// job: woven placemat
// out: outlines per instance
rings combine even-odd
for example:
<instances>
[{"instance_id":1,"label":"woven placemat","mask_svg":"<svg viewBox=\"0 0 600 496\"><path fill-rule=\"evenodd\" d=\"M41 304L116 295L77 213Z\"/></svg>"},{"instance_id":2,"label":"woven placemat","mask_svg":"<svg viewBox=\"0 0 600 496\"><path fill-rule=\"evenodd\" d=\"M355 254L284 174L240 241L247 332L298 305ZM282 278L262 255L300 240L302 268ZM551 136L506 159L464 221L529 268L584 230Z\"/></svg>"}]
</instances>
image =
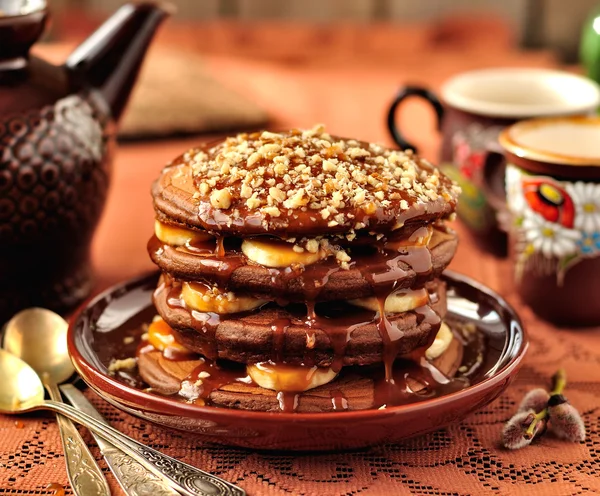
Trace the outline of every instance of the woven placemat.
<instances>
[{"instance_id":1,"label":"woven placemat","mask_svg":"<svg viewBox=\"0 0 600 496\"><path fill-rule=\"evenodd\" d=\"M121 431L146 444L240 485L251 495L381 495L402 494L435 495L527 494L544 495L600 494L600 335L599 331L565 331L540 322L530 312L513 299L529 330L531 347L519 376L506 393L491 405L460 423L425 436L394 445L388 445L344 453L298 454L282 452L264 453L205 444L184 434L171 432L120 412L89 391L85 393L109 421ZM51 415L36 414L20 418L0 416L0 494L23 495L51 494L45 487L52 481L68 487L59 435ZM572 444L547 436L519 452L502 449L499 439L503 423L513 414L523 394L533 387L546 386L550 377L560 365L566 369L569 380L566 393L571 402L580 410L588 432L586 442ZM102 467L107 470L89 434L84 433ZM107 476L115 495L121 493L108 470Z\"/></svg>"},{"instance_id":2,"label":"woven placemat","mask_svg":"<svg viewBox=\"0 0 600 496\"><path fill-rule=\"evenodd\" d=\"M203 63L202 58L192 53L159 47L151 50L144 64L119 128L119 137L127 139L162 137L184 134L197 134L210 132L257 128L267 122L267 115L264 110L247 98L229 88L210 74Z\"/></svg>"},{"instance_id":3,"label":"woven placemat","mask_svg":"<svg viewBox=\"0 0 600 496\"><path fill-rule=\"evenodd\" d=\"M123 139L139 139L164 138L176 135L199 134L235 130L245 130L261 127L269 121L266 111L241 92L232 89L216 75L210 72L201 56L189 51L152 45L144 61L137 81L120 123L118 131L119 137ZM72 43L42 43L35 46L33 52L41 58L57 65L62 64L74 47Z\"/></svg>"}]
</instances>

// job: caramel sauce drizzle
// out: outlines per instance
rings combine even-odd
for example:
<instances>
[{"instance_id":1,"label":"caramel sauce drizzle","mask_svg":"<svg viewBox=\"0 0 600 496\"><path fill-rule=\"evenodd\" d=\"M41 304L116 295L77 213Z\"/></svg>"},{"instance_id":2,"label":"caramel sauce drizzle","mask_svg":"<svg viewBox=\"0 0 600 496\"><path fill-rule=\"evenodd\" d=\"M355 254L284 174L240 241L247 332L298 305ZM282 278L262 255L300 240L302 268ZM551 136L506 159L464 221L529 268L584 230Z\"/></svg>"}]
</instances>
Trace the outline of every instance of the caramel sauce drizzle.
<instances>
[{"instance_id":1,"label":"caramel sauce drizzle","mask_svg":"<svg viewBox=\"0 0 600 496\"><path fill-rule=\"evenodd\" d=\"M445 395L464 389L469 384L467 379L450 379L445 376L431 363L425 357L421 350L416 350L408 356L399 357L392 371L392 379L383 376L375 379L374 396L374 407L382 407L395 406L420 401L424 399ZM418 390L413 390L410 385L416 383L423 387Z\"/></svg>"},{"instance_id":2,"label":"caramel sauce drizzle","mask_svg":"<svg viewBox=\"0 0 600 496\"><path fill-rule=\"evenodd\" d=\"M332 405L334 411L343 411L348 410L348 401L342 392L338 389L337 389L330 392L330 396Z\"/></svg>"},{"instance_id":3,"label":"caramel sauce drizzle","mask_svg":"<svg viewBox=\"0 0 600 496\"><path fill-rule=\"evenodd\" d=\"M220 236L216 238L217 247L216 252L216 256L220 258L226 257L225 256L225 248L224 244L225 238L221 236Z\"/></svg>"},{"instance_id":4,"label":"caramel sauce drizzle","mask_svg":"<svg viewBox=\"0 0 600 496\"><path fill-rule=\"evenodd\" d=\"M447 378L431 363L426 359L421 350L416 350L409 355L398 358L391 372L391 379L387 377L385 371L375 366L351 367L353 373L373 380L374 392L372 408L378 408L411 403L461 390L469 384L467 378ZM214 361L195 354L194 360L200 360L198 365L181 383L182 399L202 405L210 402L210 394L224 386L239 383L256 386L243 365L225 361ZM282 412L294 412L298 405L300 393L278 391L275 397ZM344 411L349 409L348 400L339 388L329 391L333 411ZM304 390L309 380L308 374L298 379L298 391ZM138 354L156 350L152 346L143 342L138 348ZM475 355L483 353L480 345L469 351ZM467 359L466 363L480 363L475 360ZM411 389L414 384L422 386L416 390ZM282 363L280 367L285 369L286 365ZM195 384L200 379L202 384ZM462 339L459 335L455 339Z\"/></svg>"},{"instance_id":5,"label":"caramel sauce drizzle","mask_svg":"<svg viewBox=\"0 0 600 496\"><path fill-rule=\"evenodd\" d=\"M253 384L252 380L247 374L244 366L232 368L231 366L227 367L220 366L219 362L199 357L200 364L181 382L181 392L187 391L187 400L203 404L209 399L211 393L226 385L236 383Z\"/></svg>"},{"instance_id":6,"label":"caramel sauce drizzle","mask_svg":"<svg viewBox=\"0 0 600 496\"><path fill-rule=\"evenodd\" d=\"M398 358L403 332L388 319L384 310L387 297L397 289L398 281L405 277L409 267L417 274L417 286L426 282L430 277L432 270L431 244L415 245L417 239L429 236L431 227L417 227L394 252L386 249L384 240L362 253L352 253L351 268L358 269L370 285L378 303L379 310L375 316L377 328L384 345L383 350L384 378L377 381L374 406L403 404L411 401L412 392L407 382L408 378L424 385L426 391L437 391L451 383L425 359L424 352L434 340L441 323L441 317L428 305L415 309L419 324L426 323L430 329L428 345L403 358L402 374L395 372L394 363ZM315 309L321 289L328 281L332 274L342 270L334 259L329 258L307 266L298 265L281 269L269 269L275 293L293 279L298 279L304 292L306 310L304 321L307 327L307 348L303 365L310 367L315 364L310 343L314 344L315 334L309 330L320 329L326 333L333 349L332 369L337 372L342 369L346 347L355 329L373 321L372 315L365 320L365 312L358 312L358 317L341 315L325 316L318 314ZM228 318L239 318L239 314L223 315L189 309L182 300L180 283L164 274L165 284L158 287L157 291L168 291L167 303L170 308L183 308L190 312L194 329L204 336L202 354L206 359L185 381L194 384L202 371L211 374L203 383L198 397L206 399L212 391L228 383L249 381L248 376L230 372L213 364L217 358L216 333L219 323ZM204 271L204 276L223 288L227 288L234 270L248 263L244 255L236 249L226 246L228 238L216 235L216 240L189 243L184 247L172 247L164 244L155 237L149 243L149 250L184 250L197 256ZM286 318L273 321L270 325L273 332L272 361L278 363L282 361L285 341L285 334L292 321ZM277 397L282 411L294 411L298 402L298 394L278 392ZM338 390L331 399L334 410L347 410L348 402ZM164 357L177 360L182 358L168 352ZM443 241L443 227L435 226Z\"/></svg>"},{"instance_id":7,"label":"caramel sauce drizzle","mask_svg":"<svg viewBox=\"0 0 600 496\"><path fill-rule=\"evenodd\" d=\"M433 269L430 249L428 245L418 246L412 244L416 239L427 235L427 227L421 227L414 231L408 239L406 246L400 247L397 256L386 263L386 269L378 272L365 270L361 271L363 275L370 283L378 303L378 317L377 328L384 344L383 354L385 371L385 381L391 384L396 383L392 371L394 362L398 357L400 343L404 333L394 325L387 317L384 309L387 297L394 291L398 280L406 276L406 271L402 268L405 263L415 271L419 279L424 280L430 275ZM418 323L426 322L430 327L430 343L434 340L442 320L428 305L415 310L419 318ZM423 353L427 348L422 349Z\"/></svg>"},{"instance_id":8,"label":"caramel sauce drizzle","mask_svg":"<svg viewBox=\"0 0 600 496\"><path fill-rule=\"evenodd\" d=\"M49 484L45 487L45 489L53 491L52 494L55 496L64 496L65 494L65 490L64 486L58 483L54 482Z\"/></svg>"},{"instance_id":9,"label":"caramel sauce drizzle","mask_svg":"<svg viewBox=\"0 0 600 496\"><path fill-rule=\"evenodd\" d=\"M277 398L279 405L280 411L288 413L294 412L297 408L299 400L299 394L291 392L279 391L277 394Z\"/></svg>"},{"instance_id":10,"label":"caramel sauce drizzle","mask_svg":"<svg viewBox=\"0 0 600 496\"><path fill-rule=\"evenodd\" d=\"M156 292L167 291L167 305L173 309L183 309L189 312L191 316L193 328L203 337L202 355L212 360L218 359L216 336L216 332L220 323L228 316L219 314L212 312L201 312L188 308L181 296L181 283L163 275L165 279L165 283L157 288Z\"/></svg>"},{"instance_id":11,"label":"caramel sauce drizzle","mask_svg":"<svg viewBox=\"0 0 600 496\"><path fill-rule=\"evenodd\" d=\"M285 338L285 334L287 329L292 323L290 319L286 318L280 318L273 321L270 325L271 329L273 332L273 346L272 361L275 363L279 363L283 361L283 353Z\"/></svg>"},{"instance_id":12,"label":"caramel sauce drizzle","mask_svg":"<svg viewBox=\"0 0 600 496\"><path fill-rule=\"evenodd\" d=\"M168 360L177 361L195 360L198 355L180 345L176 346L175 338L169 325L164 321L159 321L161 322L152 324L152 333L158 334L165 339L159 341L165 342L172 341L172 343L165 346L162 350L162 356ZM138 348L138 353L142 352L151 351L155 349L153 345L143 339ZM160 285L164 287L164 282Z\"/></svg>"}]
</instances>

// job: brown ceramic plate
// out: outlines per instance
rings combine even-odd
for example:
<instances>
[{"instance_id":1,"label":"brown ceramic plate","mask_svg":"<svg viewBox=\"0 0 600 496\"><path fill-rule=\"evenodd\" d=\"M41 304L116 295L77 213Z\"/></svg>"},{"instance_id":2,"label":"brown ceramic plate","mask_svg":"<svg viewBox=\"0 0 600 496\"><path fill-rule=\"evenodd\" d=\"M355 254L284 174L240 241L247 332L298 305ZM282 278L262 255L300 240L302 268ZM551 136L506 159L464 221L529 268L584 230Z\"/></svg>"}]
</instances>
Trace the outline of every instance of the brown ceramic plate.
<instances>
[{"instance_id":1,"label":"brown ceramic plate","mask_svg":"<svg viewBox=\"0 0 600 496\"><path fill-rule=\"evenodd\" d=\"M484 333L487 344L483 363L470 379L471 385L461 391L411 404L379 410L321 413L266 413L187 404L171 398L145 392L108 375L107 365L112 358L124 358L122 347L123 339L132 330L149 321L154 313L150 299L159 275L154 274L129 281L111 288L89 301L71 321L68 339L69 350L76 369L87 384L103 398L121 410L161 425L197 434L205 441L258 449L333 450L357 448L387 442L393 442L428 432L458 421L488 404L502 393L516 374L527 347L523 326L513 309L499 296L484 286L464 276L447 271L444 276L448 284L449 320L460 323L474 323L479 333Z\"/></svg>"}]
</instances>

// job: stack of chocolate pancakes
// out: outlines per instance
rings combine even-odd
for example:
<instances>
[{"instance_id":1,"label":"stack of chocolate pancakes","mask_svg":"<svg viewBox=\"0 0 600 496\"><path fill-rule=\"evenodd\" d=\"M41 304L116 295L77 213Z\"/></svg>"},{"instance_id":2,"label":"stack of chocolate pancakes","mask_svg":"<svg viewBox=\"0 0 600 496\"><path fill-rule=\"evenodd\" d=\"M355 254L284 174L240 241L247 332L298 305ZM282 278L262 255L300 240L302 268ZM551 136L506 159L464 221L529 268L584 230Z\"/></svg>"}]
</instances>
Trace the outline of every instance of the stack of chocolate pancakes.
<instances>
[{"instance_id":1,"label":"stack of chocolate pancakes","mask_svg":"<svg viewBox=\"0 0 600 496\"><path fill-rule=\"evenodd\" d=\"M143 379L155 392L178 395L184 401L252 410L316 412L334 410L376 408L418 400L448 386L461 361L462 345L443 321L446 311L446 286L439 277L454 256L458 238L445 224L455 210L459 188L435 167L411 153L388 149L383 146L331 136L320 125L310 130L243 134L188 151L165 168L152 190L156 214L155 233L148 245L150 256L163 272L153 298L158 315L138 351L138 369Z\"/></svg>"}]
</instances>

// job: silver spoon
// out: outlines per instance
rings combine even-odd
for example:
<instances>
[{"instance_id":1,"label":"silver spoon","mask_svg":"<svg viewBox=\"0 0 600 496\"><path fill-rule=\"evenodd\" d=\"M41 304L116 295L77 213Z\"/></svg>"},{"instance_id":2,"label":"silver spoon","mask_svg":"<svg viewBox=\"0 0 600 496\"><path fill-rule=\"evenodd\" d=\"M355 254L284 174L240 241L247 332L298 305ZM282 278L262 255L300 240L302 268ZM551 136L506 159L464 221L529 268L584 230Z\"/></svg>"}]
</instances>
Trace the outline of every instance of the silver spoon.
<instances>
[{"instance_id":1,"label":"silver spoon","mask_svg":"<svg viewBox=\"0 0 600 496\"><path fill-rule=\"evenodd\" d=\"M148 470L169 483L171 487L186 496L242 496L246 494L244 490L220 478L165 455L126 436L117 430L66 404L44 399L44 389L41 381L35 372L26 362L4 350L0 350L0 413L9 414L19 414L39 410L50 410L63 415L91 430L140 463Z\"/></svg>"},{"instance_id":2,"label":"silver spoon","mask_svg":"<svg viewBox=\"0 0 600 496\"><path fill-rule=\"evenodd\" d=\"M50 374L55 383L62 383L73 376L74 370L67 348L67 335L68 323L59 315L47 309L31 308L16 314L6 325L4 331L3 348L26 361L40 375L45 371L51 370ZM130 496L140 496L150 494L154 496L178 496L176 492L160 479L146 470L142 466L92 432L92 434L108 466L126 494ZM74 407L84 411L101 422L107 423L104 419L79 391L69 383L59 388ZM69 473L69 479L79 479L73 471L74 469L69 462L72 453L70 451L66 466L71 469ZM94 494L81 487L81 495ZM61 415L61 419L73 426L72 422ZM36 346L26 345L34 342ZM54 401L58 398L50 396ZM83 449L88 451L84 444Z\"/></svg>"},{"instance_id":3,"label":"silver spoon","mask_svg":"<svg viewBox=\"0 0 600 496\"><path fill-rule=\"evenodd\" d=\"M93 436L114 476L128 496L178 496L179 493L175 491L163 480L147 470L143 466L114 446L92 432ZM61 392L72 405L79 410L86 413L97 420L106 424L109 424L80 391L72 384L65 384L60 386Z\"/></svg>"},{"instance_id":4,"label":"silver spoon","mask_svg":"<svg viewBox=\"0 0 600 496\"><path fill-rule=\"evenodd\" d=\"M3 348L28 363L42 379L44 385L53 401L62 402L62 398L57 385L66 381L73 375L74 370L66 348L66 337L68 325L60 316L51 311L40 308L33 308L18 313L5 325ZM74 424L68 418L57 414L57 421L64 452L68 479L75 494L79 496L110 496L111 492L105 477Z\"/></svg>"}]
</instances>

